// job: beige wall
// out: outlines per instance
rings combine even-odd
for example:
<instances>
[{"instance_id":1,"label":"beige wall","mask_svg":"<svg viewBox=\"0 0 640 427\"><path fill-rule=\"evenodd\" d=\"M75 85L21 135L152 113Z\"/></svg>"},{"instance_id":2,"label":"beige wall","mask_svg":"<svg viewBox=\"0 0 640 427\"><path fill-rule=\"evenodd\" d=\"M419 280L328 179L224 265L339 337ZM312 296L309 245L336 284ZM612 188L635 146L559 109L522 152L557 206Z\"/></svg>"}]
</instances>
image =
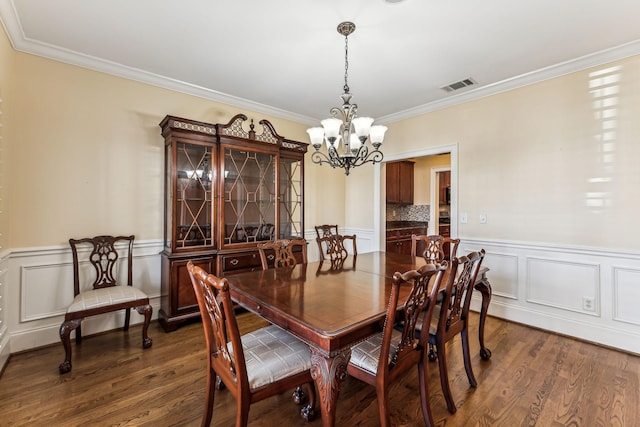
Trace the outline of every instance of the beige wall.
<instances>
[{"instance_id":1,"label":"beige wall","mask_svg":"<svg viewBox=\"0 0 640 427\"><path fill-rule=\"evenodd\" d=\"M430 205L431 189L431 168L440 168L450 166L451 158L450 154L442 154L433 156L423 157L412 159L415 161L414 168L414 205Z\"/></svg>"},{"instance_id":2,"label":"beige wall","mask_svg":"<svg viewBox=\"0 0 640 427\"><path fill-rule=\"evenodd\" d=\"M0 26L0 101L0 140L0 252L7 247L9 239L9 216L7 213L9 190L8 172L10 163L7 160L10 154L9 146L8 128L7 123L11 116L10 111L10 84L12 80L14 59L15 55L2 26Z\"/></svg>"},{"instance_id":3,"label":"beige wall","mask_svg":"<svg viewBox=\"0 0 640 427\"><path fill-rule=\"evenodd\" d=\"M640 56L623 60L391 124L383 148L385 154L408 153L428 147L458 144L459 192L459 212L467 212L470 222L458 226L462 237L636 250L639 231L630 218L640 207L636 196L640 175L637 165L640 153ZM9 247L31 247L63 244L71 236L104 233L135 232L139 239L160 239L162 235L162 143L158 124L166 113L214 123L225 122L238 111L256 119L267 118L281 135L306 142L305 125L250 111L13 51L4 33L0 38L0 81L2 85L5 140L11 141L8 175L11 185L8 214ZM374 229L374 168L358 167L345 179L343 172L306 162L306 194L305 221L307 230L317 223L336 223L352 228ZM598 96L599 73L611 68L609 96ZM595 105L603 100L614 105L605 111ZM488 224L478 224L479 213L487 213Z\"/></svg>"},{"instance_id":4,"label":"beige wall","mask_svg":"<svg viewBox=\"0 0 640 427\"><path fill-rule=\"evenodd\" d=\"M555 244L637 251L640 229L635 222L635 213L640 210L637 194L640 187L640 119L640 55L623 60L391 124L386 138L385 154L408 153L430 147L458 144L459 174L458 211L468 213L469 223L459 225L459 237ZM372 174L359 180L348 180L347 194L371 178ZM479 224L479 213L487 214L488 224ZM370 221L365 226L375 226Z\"/></svg>"},{"instance_id":5,"label":"beige wall","mask_svg":"<svg viewBox=\"0 0 640 427\"><path fill-rule=\"evenodd\" d=\"M158 124L165 115L169 114L212 123L224 123L241 111L257 121L264 118L271 121L279 134L291 139L307 141L306 126L267 115L240 110L234 107L89 70L17 52L9 52L20 71L11 82L15 103L10 125L15 145L11 160L14 165L10 215L11 247L30 247L65 244L68 238L101 233L135 233L138 239L162 239L162 188L163 142ZM344 223L344 179L338 171L328 173L326 167L320 168L309 161L306 168L306 228L322 221Z\"/></svg>"}]
</instances>

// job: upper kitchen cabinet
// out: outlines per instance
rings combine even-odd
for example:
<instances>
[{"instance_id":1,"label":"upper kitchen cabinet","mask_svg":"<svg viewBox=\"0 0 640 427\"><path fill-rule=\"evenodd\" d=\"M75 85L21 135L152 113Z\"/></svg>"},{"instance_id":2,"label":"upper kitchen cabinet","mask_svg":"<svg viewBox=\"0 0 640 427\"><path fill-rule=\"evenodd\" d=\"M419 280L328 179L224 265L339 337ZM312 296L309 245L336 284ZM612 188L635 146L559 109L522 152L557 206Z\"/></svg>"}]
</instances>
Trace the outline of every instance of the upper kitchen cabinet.
<instances>
[{"instance_id":1,"label":"upper kitchen cabinet","mask_svg":"<svg viewBox=\"0 0 640 427\"><path fill-rule=\"evenodd\" d=\"M400 161L386 164L386 202L398 204L413 204L414 200L414 162L410 161Z\"/></svg>"}]
</instances>

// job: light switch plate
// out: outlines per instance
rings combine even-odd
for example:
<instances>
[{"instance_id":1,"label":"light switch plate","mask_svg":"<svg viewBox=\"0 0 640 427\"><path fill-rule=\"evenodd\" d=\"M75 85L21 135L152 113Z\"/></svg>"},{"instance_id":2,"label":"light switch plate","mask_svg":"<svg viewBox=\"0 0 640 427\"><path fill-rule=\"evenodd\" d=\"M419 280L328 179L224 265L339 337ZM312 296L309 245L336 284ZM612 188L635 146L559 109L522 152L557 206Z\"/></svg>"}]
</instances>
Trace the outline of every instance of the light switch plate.
<instances>
[{"instance_id":1,"label":"light switch plate","mask_svg":"<svg viewBox=\"0 0 640 427\"><path fill-rule=\"evenodd\" d=\"M460 223L462 224L466 224L468 219L467 218L467 213L465 212L460 214Z\"/></svg>"}]
</instances>

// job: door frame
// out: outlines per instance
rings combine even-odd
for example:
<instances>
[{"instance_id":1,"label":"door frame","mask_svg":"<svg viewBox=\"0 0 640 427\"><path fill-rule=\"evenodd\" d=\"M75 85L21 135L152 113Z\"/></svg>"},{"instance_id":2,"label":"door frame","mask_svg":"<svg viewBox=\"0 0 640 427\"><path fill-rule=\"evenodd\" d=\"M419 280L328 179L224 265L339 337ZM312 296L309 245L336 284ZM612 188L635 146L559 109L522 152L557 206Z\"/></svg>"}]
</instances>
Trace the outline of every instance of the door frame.
<instances>
[{"instance_id":1,"label":"door frame","mask_svg":"<svg viewBox=\"0 0 640 427\"><path fill-rule=\"evenodd\" d=\"M425 157L443 154L450 154L451 185L451 194L450 215L451 219L450 230L451 237L458 237L457 223L458 213L458 143L433 147L410 151L390 154L386 154L383 164L389 162L403 160L418 157ZM374 164L374 177L373 181L374 187L374 203L373 222L374 226L373 241L373 247L380 251L385 251L386 229L386 217L382 214L386 209L386 199L385 176L381 163Z\"/></svg>"}]
</instances>

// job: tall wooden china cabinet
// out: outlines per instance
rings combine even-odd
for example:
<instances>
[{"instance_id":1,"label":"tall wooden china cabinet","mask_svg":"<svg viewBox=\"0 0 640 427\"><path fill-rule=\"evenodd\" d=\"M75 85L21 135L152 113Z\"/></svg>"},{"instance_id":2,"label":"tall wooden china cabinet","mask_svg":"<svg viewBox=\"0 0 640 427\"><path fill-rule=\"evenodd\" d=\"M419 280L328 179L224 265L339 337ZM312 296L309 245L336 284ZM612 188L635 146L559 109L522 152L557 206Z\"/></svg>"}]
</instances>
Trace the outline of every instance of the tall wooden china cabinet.
<instances>
[{"instance_id":1,"label":"tall wooden china cabinet","mask_svg":"<svg viewBox=\"0 0 640 427\"><path fill-rule=\"evenodd\" d=\"M246 115L238 114L225 124L211 124L170 116L165 117L160 124L165 142L164 250L162 254L160 323L166 331L174 330L182 323L199 315L198 307L186 267L189 260L220 277L238 271L262 268L257 247L257 243L280 238L304 238L303 190L304 158L308 144L287 139L277 134L271 123L265 120L259 121L262 132L256 132L253 120L248 124Z\"/></svg>"}]
</instances>

